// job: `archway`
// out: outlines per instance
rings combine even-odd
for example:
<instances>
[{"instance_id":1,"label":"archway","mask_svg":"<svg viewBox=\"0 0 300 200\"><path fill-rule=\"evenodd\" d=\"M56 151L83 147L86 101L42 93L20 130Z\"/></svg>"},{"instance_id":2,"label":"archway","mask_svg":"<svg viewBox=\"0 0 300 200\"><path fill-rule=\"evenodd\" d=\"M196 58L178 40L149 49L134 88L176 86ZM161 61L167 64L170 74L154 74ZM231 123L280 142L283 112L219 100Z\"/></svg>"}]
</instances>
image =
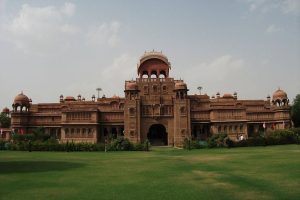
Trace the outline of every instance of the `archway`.
<instances>
[{"instance_id":1,"label":"archway","mask_svg":"<svg viewBox=\"0 0 300 200\"><path fill-rule=\"evenodd\" d=\"M149 131L147 135L148 140L149 140L151 145L155 146L159 146L168 145L168 136L166 130L166 128L161 124L153 124L149 129Z\"/></svg>"}]
</instances>

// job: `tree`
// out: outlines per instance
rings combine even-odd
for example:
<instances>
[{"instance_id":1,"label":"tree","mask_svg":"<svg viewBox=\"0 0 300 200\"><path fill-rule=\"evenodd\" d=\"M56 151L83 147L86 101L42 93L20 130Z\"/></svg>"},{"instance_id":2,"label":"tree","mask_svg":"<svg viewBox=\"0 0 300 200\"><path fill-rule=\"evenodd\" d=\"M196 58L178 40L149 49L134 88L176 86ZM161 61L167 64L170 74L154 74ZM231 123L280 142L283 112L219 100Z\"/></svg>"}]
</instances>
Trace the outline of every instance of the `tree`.
<instances>
[{"instance_id":1,"label":"tree","mask_svg":"<svg viewBox=\"0 0 300 200\"><path fill-rule=\"evenodd\" d=\"M5 128L9 128L11 123L11 118L8 116L6 115L8 114L2 113L0 115L0 127Z\"/></svg>"},{"instance_id":2,"label":"tree","mask_svg":"<svg viewBox=\"0 0 300 200\"><path fill-rule=\"evenodd\" d=\"M46 141L50 139L50 135L45 133L45 128L43 127L38 127L36 128L31 131L33 135L35 141Z\"/></svg>"},{"instance_id":3,"label":"tree","mask_svg":"<svg viewBox=\"0 0 300 200\"><path fill-rule=\"evenodd\" d=\"M300 94L297 94L293 102L293 104L291 108L291 114L292 120L293 122L295 127L300 127Z\"/></svg>"}]
</instances>

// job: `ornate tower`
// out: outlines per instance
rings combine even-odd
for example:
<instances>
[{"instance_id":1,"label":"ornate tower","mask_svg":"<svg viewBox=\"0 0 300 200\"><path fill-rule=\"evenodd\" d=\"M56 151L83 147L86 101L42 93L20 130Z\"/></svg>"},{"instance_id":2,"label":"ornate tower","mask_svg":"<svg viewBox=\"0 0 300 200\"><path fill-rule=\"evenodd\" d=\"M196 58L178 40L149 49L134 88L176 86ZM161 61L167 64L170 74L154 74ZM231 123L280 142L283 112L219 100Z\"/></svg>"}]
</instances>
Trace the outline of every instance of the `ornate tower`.
<instances>
[{"instance_id":1,"label":"ornate tower","mask_svg":"<svg viewBox=\"0 0 300 200\"><path fill-rule=\"evenodd\" d=\"M125 95L124 116L124 134L127 139L128 137L131 142L139 142L141 141L140 132L140 102L138 85L137 85L136 81L126 81L125 84L125 91L124 89Z\"/></svg>"},{"instance_id":2,"label":"ornate tower","mask_svg":"<svg viewBox=\"0 0 300 200\"><path fill-rule=\"evenodd\" d=\"M291 123L290 118L290 113L289 100L286 92L279 88L273 93L272 103L274 111L274 120L276 120L276 129L282 129L289 128Z\"/></svg>"},{"instance_id":3,"label":"ornate tower","mask_svg":"<svg viewBox=\"0 0 300 200\"><path fill-rule=\"evenodd\" d=\"M190 125L189 102L187 95L188 90L186 84L181 80L176 81L172 78L169 77L171 65L166 56L160 52L153 51L151 52L146 52L141 57L137 67L138 78L134 81L125 81L125 101L124 120L125 136L134 142L142 142L148 139L152 145L160 145L181 146L184 139L190 135Z\"/></svg>"},{"instance_id":4,"label":"ornate tower","mask_svg":"<svg viewBox=\"0 0 300 200\"><path fill-rule=\"evenodd\" d=\"M190 127L191 122L190 121L190 101L187 97L187 91L188 91L186 83L180 80L181 81L176 81L175 86L174 92L176 93L176 96L174 100L174 146L178 146L182 145L185 138L189 138L191 134Z\"/></svg>"},{"instance_id":5,"label":"ornate tower","mask_svg":"<svg viewBox=\"0 0 300 200\"><path fill-rule=\"evenodd\" d=\"M29 114L30 116L29 109L31 106L31 99L30 99L25 95L24 95L22 91L20 94L15 97L14 102L12 105L13 109L11 114L12 120L12 128L16 130L15 131L21 134L23 134L27 133L27 129Z\"/></svg>"}]
</instances>

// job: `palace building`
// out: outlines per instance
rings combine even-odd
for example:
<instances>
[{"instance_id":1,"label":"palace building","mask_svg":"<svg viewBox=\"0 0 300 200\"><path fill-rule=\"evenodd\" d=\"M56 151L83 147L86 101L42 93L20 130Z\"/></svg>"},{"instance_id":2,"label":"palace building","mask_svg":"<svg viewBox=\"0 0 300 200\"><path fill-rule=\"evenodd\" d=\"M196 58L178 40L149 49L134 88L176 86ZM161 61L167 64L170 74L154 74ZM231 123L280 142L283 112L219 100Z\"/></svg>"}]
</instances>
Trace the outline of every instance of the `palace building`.
<instances>
[{"instance_id":1,"label":"palace building","mask_svg":"<svg viewBox=\"0 0 300 200\"><path fill-rule=\"evenodd\" d=\"M182 80L177 80L169 76L171 65L167 57L160 52L147 52L140 58L137 68L137 79L130 81L125 81L124 89L125 97L118 96L97 98L93 95L89 100L80 95L76 97L61 95L58 103L43 103L33 104L30 98L22 93L16 96L12 105L11 117L12 121L11 129L20 134L25 134L37 127L44 127L47 133L57 137L62 142L72 141L77 142L87 142L91 143L104 142L107 137L114 137L123 136L135 143L144 141L148 138L152 145L182 146L185 138L204 140L215 134L222 133L227 133L230 138L234 140L251 137L260 132L276 129L283 129L291 126L289 100L286 93L280 89L274 92L272 99L269 95L265 100L242 100L238 98L237 93L229 94L217 94L211 97L205 94L189 95L187 84Z\"/></svg>"}]
</instances>

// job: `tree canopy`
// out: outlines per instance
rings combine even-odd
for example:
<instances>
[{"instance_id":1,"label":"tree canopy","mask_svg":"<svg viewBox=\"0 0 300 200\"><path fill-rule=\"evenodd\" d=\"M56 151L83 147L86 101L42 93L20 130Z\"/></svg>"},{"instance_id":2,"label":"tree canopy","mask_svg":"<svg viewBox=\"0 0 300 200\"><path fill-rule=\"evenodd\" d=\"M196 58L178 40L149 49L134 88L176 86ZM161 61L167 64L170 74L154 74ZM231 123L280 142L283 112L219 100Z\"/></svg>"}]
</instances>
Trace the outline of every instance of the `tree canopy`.
<instances>
[{"instance_id":1,"label":"tree canopy","mask_svg":"<svg viewBox=\"0 0 300 200\"><path fill-rule=\"evenodd\" d=\"M292 120L294 124L295 127L300 127L300 94L297 94L293 102L293 104L291 110L291 114Z\"/></svg>"},{"instance_id":2,"label":"tree canopy","mask_svg":"<svg viewBox=\"0 0 300 200\"><path fill-rule=\"evenodd\" d=\"M10 117L8 117L5 113L1 113L0 116L0 127L5 128L9 128L11 123L11 121Z\"/></svg>"}]
</instances>

